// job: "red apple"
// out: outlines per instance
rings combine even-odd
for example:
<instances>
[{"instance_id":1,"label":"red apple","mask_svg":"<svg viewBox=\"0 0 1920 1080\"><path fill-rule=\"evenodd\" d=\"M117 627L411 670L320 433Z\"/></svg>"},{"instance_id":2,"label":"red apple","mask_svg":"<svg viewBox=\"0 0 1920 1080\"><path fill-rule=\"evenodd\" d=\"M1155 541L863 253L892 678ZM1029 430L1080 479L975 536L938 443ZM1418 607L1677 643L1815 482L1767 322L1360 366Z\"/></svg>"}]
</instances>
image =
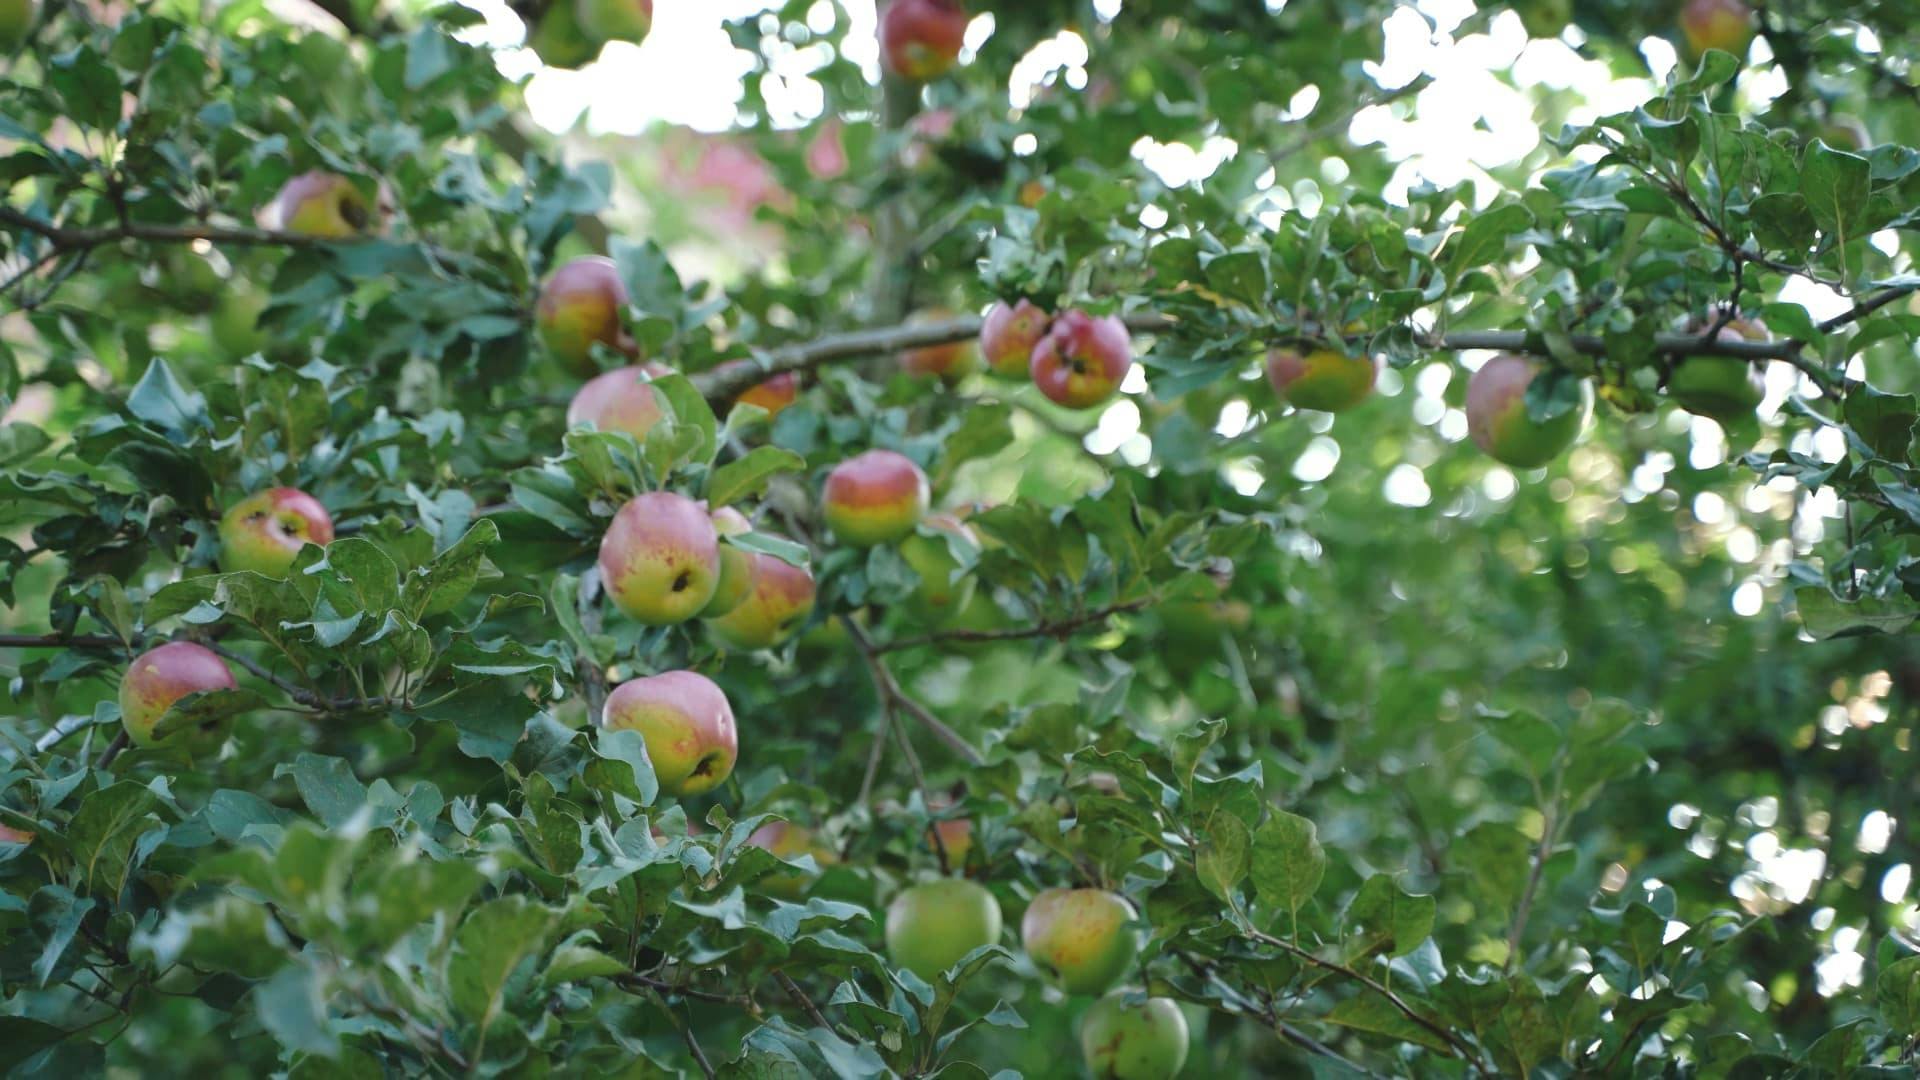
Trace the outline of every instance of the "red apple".
<instances>
[{"instance_id":1,"label":"red apple","mask_svg":"<svg viewBox=\"0 0 1920 1080\"><path fill-rule=\"evenodd\" d=\"M970 18L960 0L893 0L882 14L880 22L880 42L886 66L894 75L915 82L926 82L943 75L956 64Z\"/></svg>"},{"instance_id":2,"label":"red apple","mask_svg":"<svg viewBox=\"0 0 1920 1080\"><path fill-rule=\"evenodd\" d=\"M841 462L829 474L823 493L823 516L837 538L845 543L864 548L894 542L911 534L927 511L931 499L927 477L916 464L898 452L873 449Z\"/></svg>"},{"instance_id":3,"label":"red apple","mask_svg":"<svg viewBox=\"0 0 1920 1080\"><path fill-rule=\"evenodd\" d=\"M642 735L662 793L677 796L694 796L708 792L725 781L733 769L739 748L734 715L725 694L707 677L691 671L674 671L624 682L607 697L601 725L608 730L638 730Z\"/></svg>"},{"instance_id":4,"label":"red apple","mask_svg":"<svg viewBox=\"0 0 1920 1080\"><path fill-rule=\"evenodd\" d=\"M1112 398L1131 367L1131 338L1123 322L1115 316L1095 317L1077 310L1070 310L1059 315L1031 353L1029 372L1037 388L1052 401L1070 408L1087 408Z\"/></svg>"},{"instance_id":5,"label":"red apple","mask_svg":"<svg viewBox=\"0 0 1920 1080\"><path fill-rule=\"evenodd\" d=\"M1344 412L1363 402L1372 392L1377 372L1376 364L1367 356L1351 356L1336 349L1320 348L1303 354L1291 349L1274 349L1269 354L1266 367L1267 377L1277 395L1297 408L1332 413Z\"/></svg>"},{"instance_id":6,"label":"red apple","mask_svg":"<svg viewBox=\"0 0 1920 1080\"><path fill-rule=\"evenodd\" d=\"M1754 35L1752 8L1740 0L1687 0L1680 12L1680 26L1692 54L1697 57L1712 49L1720 49L1744 60Z\"/></svg>"},{"instance_id":7,"label":"red apple","mask_svg":"<svg viewBox=\"0 0 1920 1080\"><path fill-rule=\"evenodd\" d=\"M800 381L798 373L789 371L776 374L738 394L737 403L755 405L767 411L771 416L776 415L797 400ZM758 367L751 360L734 360L714 368L716 373L725 373Z\"/></svg>"},{"instance_id":8,"label":"red apple","mask_svg":"<svg viewBox=\"0 0 1920 1080\"><path fill-rule=\"evenodd\" d=\"M1581 382L1581 401L1575 408L1545 421L1535 421L1528 412L1525 399L1528 386L1541 368L1534 361L1518 355L1502 354L1487 361L1470 379L1465 401L1469 432L1476 445L1500 462L1520 468L1536 468L1548 464L1573 444L1582 431L1592 407L1591 383Z\"/></svg>"},{"instance_id":9,"label":"red apple","mask_svg":"<svg viewBox=\"0 0 1920 1080\"><path fill-rule=\"evenodd\" d=\"M700 613L702 618L711 619L726 615L740 606L751 592L757 566L751 552L723 542L719 545L720 559L720 576L713 598ZM742 514L732 507L723 507L710 514L718 536L723 538L746 535L752 531L751 522Z\"/></svg>"},{"instance_id":10,"label":"red apple","mask_svg":"<svg viewBox=\"0 0 1920 1080\"><path fill-rule=\"evenodd\" d=\"M311 495L292 487L278 487L254 494L230 507L219 523L220 565L227 572L249 571L276 578L285 577L303 546L309 543L324 547L334 539L333 521L325 507Z\"/></svg>"},{"instance_id":11,"label":"red apple","mask_svg":"<svg viewBox=\"0 0 1920 1080\"><path fill-rule=\"evenodd\" d=\"M817 866L823 869L839 862L838 853L820 841L812 830L789 822L769 822L753 832L746 840L747 844L763 848L780 859L788 860L811 854ZM796 872L769 875L761 880L761 887L768 893L791 900L801 898L810 883L809 875Z\"/></svg>"},{"instance_id":12,"label":"red apple","mask_svg":"<svg viewBox=\"0 0 1920 1080\"><path fill-rule=\"evenodd\" d=\"M621 315L630 297L612 259L598 255L575 258L553 272L543 286L535 307L536 328L545 344L570 371L587 376L599 370L593 358L593 345L599 344L631 357L636 347L622 326Z\"/></svg>"},{"instance_id":13,"label":"red apple","mask_svg":"<svg viewBox=\"0 0 1920 1080\"><path fill-rule=\"evenodd\" d=\"M590 422L596 430L607 432L624 432L643 444L648 434L664 415L649 381L672 372L660 364L648 363L613 370L592 378L577 391L568 408L566 422L570 428Z\"/></svg>"},{"instance_id":14,"label":"red apple","mask_svg":"<svg viewBox=\"0 0 1920 1080\"><path fill-rule=\"evenodd\" d=\"M776 648L791 639L804 626L815 604L815 582L809 571L768 554L750 553L752 565L752 588L745 600L724 616L708 621L707 626L714 637L727 647L744 650Z\"/></svg>"},{"instance_id":15,"label":"red apple","mask_svg":"<svg viewBox=\"0 0 1920 1080\"><path fill-rule=\"evenodd\" d=\"M939 378L948 382L954 382L977 370L980 365L980 355L971 341L957 341L905 350L900 357L900 363L904 371L916 376ZM952 311L933 310L916 315L909 325L922 325L952 319Z\"/></svg>"},{"instance_id":16,"label":"red apple","mask_svg":"<svg viewBox=\"0 0 1920 1080\"><path fill-rule=\"evenodd\" d=\"M325 239L343 240L363 235L378 228L384 216L349 178L340 175L317 170L294 177L282 187L271 206L269 219L278 230Z\"/></svg>"},{"instance_id":17,"label":"red apple","mask_svg":"<svg viewBox=\"0 0 1920 1080\"><path fill-rule=\"evenodd\" d=\"M119 695L123 726L131 741L139 746L152 746L156 741L153 731L174 703L191 693L237 688L232 671L221 658L206 647L190 642L169 642L135 657L122 680Z\"/></svg>"},{"instance_id":18,"label":"red apple","mask_svg":"<svg viewBox=\"0 0 1920 1080\"><path fill-rule=\"evenodd\" d=\"M980 336L980 350L992 372L1010 378L1029 378L1031 358L1036 346L1048 330L1051 320L1047 312L1025 299L1021 299L1013 306L997 301L984 320Z\"/></svg>"},{"instance_id":19,"label":"red apple","mask_svg":"<svg viewBox=\"0 0 1920 1080\"><path fill-rule=\"evenodd\" d=\"M651 492L636 497L618 512L603 539L597 560L605 590L616 607L633 619L648 625L667 625L691 619L712 601L720 581L721 565L717 531L705 508L692 500L671 492Z\"/></svg>"},{"instance_id":20,"label":"red apple","mask_svg":"<svg viewBox=\"0 0 1920 1080\"><path fill-rule=\"evenodd\" d=\"M652 25L654 0L576 0L574 6L580 27L588 37L602 41L616 40L637 43L644 41Z\"/></svg>"}]
</instances>

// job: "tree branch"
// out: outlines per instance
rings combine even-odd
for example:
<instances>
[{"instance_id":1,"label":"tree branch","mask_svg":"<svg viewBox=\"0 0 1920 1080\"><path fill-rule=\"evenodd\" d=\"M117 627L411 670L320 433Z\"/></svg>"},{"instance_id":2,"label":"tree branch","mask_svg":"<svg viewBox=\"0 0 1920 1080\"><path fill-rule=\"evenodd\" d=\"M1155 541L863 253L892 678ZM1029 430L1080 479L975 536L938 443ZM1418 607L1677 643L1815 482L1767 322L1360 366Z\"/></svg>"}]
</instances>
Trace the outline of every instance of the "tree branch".
<instances>
[{"instance_id":1,"label":"tree branch","mask_svg":"<svg viewBox=\"0 0 1920 1080\"><path fill-rule=\"evenodd\" d=\"M1083 628L1103 624L1114 615L1136 612L1152 604L1156 598L1150 596L1124 602L1115 603L1099 609L1062 619L1027 626L987 631L951 630L895 640L876 645L875 652L880 654L955 641L974 642L993 642L1047 637L1066 639Z\"/></svg>"},{"instance_id":2,"label":"tree branch","mask_svg":"<svg viewBox=\"0 0 1920 1080\"><path fill-rule=\"evenodd\" d=\"M84 228L60 226L6 206L0 206L0 223L38 234L62 252L80 251L124 240L170 243L205 241L215 244L242 246L281 246L299 248L355 242L316 237L307 234L254 228L205 225L157 225L128 222L115 226Z\"/></svg>"},{"instance_id":3,"label":"tree branch","mask_svg":"<svg viewBox=\"0 0 1920 1080\"><path fill-rule=\"evenodd\" d=\"M851 617L841 616L842 621L867 663L876 689L881 696L912 716L943 742L971 764L980 765L985 759L969 742L904 691L880 658L880 652L866 631ZM878 736L885 738L883 730Z\"/></svg>"}]
</instances>

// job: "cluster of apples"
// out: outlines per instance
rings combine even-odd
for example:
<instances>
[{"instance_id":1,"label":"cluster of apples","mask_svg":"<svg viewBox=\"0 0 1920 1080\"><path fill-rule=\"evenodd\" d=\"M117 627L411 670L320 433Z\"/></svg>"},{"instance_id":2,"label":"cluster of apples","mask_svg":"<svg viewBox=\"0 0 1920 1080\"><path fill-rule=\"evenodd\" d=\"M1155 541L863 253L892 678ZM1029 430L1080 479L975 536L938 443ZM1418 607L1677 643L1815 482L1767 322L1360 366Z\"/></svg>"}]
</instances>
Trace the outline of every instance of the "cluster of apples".
<instances>
[{"instance_id":1,"label":"cluster of apples","mask_svg":"<svg viewBox=\"0 0 1920 1080\"><path fill-rule=\"evenodd\" d=\"M953 379L972 371L982 357L990 371L1006 378L1030 380L1049 400L1068 408L1083 409L1103 404L1116 394L1132 365L1132 339L1124 322L1116 316L1097 316L1072 308L1056 316L1022 298L1015 303L995 302L981 326L978 354L964 345L939 346L911 351L902 356L902 365L911 372Z\"/></svg>"},{"instance_id":2,"label":"cluster of apples","mask_svg":"<svg viewBox=\"0 0 1920 1080\"><path fill-rule=\"evenodd\" d=\"M654 0L549 0L528 34L527 44L547 66L572 69L581 67L597 58L605 44L611 41L643 42L652 26Z\"/></svg>"}]
</instances>

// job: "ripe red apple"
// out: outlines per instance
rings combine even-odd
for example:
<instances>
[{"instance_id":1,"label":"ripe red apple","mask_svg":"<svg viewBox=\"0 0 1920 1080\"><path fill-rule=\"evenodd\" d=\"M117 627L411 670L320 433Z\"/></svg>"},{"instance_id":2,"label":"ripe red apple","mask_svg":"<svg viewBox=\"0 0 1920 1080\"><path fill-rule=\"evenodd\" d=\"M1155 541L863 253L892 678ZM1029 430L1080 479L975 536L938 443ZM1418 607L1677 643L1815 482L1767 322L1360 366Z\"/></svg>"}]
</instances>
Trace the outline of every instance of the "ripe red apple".
<instances>
[{"instance_id":1,"label":"ripe red apple","mask_svg":"<svg viewBox=\"0 0 1920 1080\"><path fill-rule=\"evenodd\" d=\"M1025 948L1037 967L1068 993L1099 994L1106 992L1122 977L1138 953L1138 940L1128 924L1136 917L1132 906L1119 895L1099 889L1048 889L1035 896L1022 919L1022 935Z\"/></svg>"},{"instance_id":2,"label":"ripe red apple","mask_svg":"<svg viewBox=\"0 0 1920 1080\"><path fill-rule=\"evenodd\" d=\"M720 561L720 575L713 598L700 613L702 618L711 619L723 616L738 608L751 593L757 567L753 553L723 542L719 545ZM742 514L732 507L723 507L710 514L718 537L722 538L746 535L752 531L751 522Z\"/></svg>"},{"instance_id":3,"label":"ripe red apple","mask_svg":"<svg viewBox=\"0 0 1920 1080\"><path fill-rule=\"evenodd\" d=\"M284 577L307 542L324 547L334 539L334 525L326 508L313 496L292 487L278 487L254 494L231 506L219 523L221 569L230 572L250 571L274 578Z\"/></svg>"},{"instance_id":4,"label":"ripe red apple","mask_svg":"<svg viewBox=\"0 0 1920 1080\"><path fill-rule=\"evenodd\" d=\"M837 538L846 544L867 547L898 541L911 533L926 513L931 499L928 479L916 463L891 450L873 449L843 461L830 472L823 493L823 517Z\"/></svg>"},{"instance_id":5,"label":"ripe red apple","mask_svg":"<svg viewBox=\"0 0 1920 1080\"><path fill-rule=\"evenodd\" d=\"M1036 346L1030 359L1029 372L1037 388L1052 401L1070 408L1087 408L1108 400L1117 390L1131 367L1131 338L1123 322L1115 316L1096 317L1071 309L1058 316Z\"/></svg>"},{"instance_id":6,"label":"ripe red apple","mask_svg":"<svg viewBox=\"0 0 1920 1080\"><path fill-rule=\"evenodd\" d=\"M375 230L381 225L384 215L350 179L341 175L315 170L292 178L281 188L272 205L269 216L275 228L282 231L326 239L340 240L354 238Z\"/></svg>"},{"instance_id":7,"label":"ripe red apple","mask_svg":"<svg viewBox=\"0 0 1920 1080\"><path fill-rule=\"evenodd\" d=\"M916 82L926 82L943 75L956 64L970 18L960 0L893 0L880 17L880 39L883 57L889 71L902 78Z\"/></svg>"},{"instance_id":8,"label":"ripe red apple","mask_svg":"<svg viewBox=\"0 0 1920 1080\"><path fill-rule=\"evenodd\" d=\"M27 845L33 841L35 833L23 831L6 826L0 826L0 844Z\"/></svg>"},{"instance_id":9,"label":"ripe red apple","mask_svg":"<svg viewBox=\"0 0 1920 1080\"><path fill-rule=\"evenodd\" d=\"M1722 421L1729 421L1753 414L1765 398L1765 386L1762 365L1736 357L1716 356L1694 356L1683 359L1674 369L1667 383L1667 391L1677 405L1689 412ZM1723 341L1764 340L1769 333L1761 321L1735 318L1719 331L1718 339ZM1695 331L1703 332L1710 324Z\"/></svg>"},{"instance_id":10,"label":"ripe red apple","mask_svg":"<svg viewBox=\"0 0 1920 1080\"><path fill-rule=\"evenodd\" d=\"M993 372L1009 378L1029 378L1031 359L1035 347L1047 332L1051 319L1047 312L1025 299L1021 299L1013 306L997 301L984 320L980 336L980 351Z\"/></svg>"},{"instance_id":11,"label":"ripe red apple","mask_svg":"<svg viewBox=\"0 0 1920 1080\"><path fill-rule=\"evenodd\" d=\"M977 550L979 541L974 531L957 517L944 513L933 513L924 518L919 530L902 539L899 549L901 556L918 574L921 582L914 595L913 605L918 615L929 622L941 622L963 609L973 596L976 582L970 574L955 580L962 564L954 555L947 536L953 536Z\"/></svg>"},{"instance_id":12,"label":"ripe red apple","mask_svg":"<svg viewBox=\"0 0 1920 1080\"><path fill-rule=\"evenodd\" d=\"M900 892L888 907L885 925L886 947L893 963L930 982L976 948L999 942L1003 918L997 901L987 888L969 880L949 878L916 885Z\"/></svg>"},{"instance_id":13,"label":"ripe red apple","mask_svg":"<svg viewBox=\"0 0 1920 1080\"><path fill-rule=\"evenodd\" d=\"M588 37L602 41L620 40L637 44L643 42L652 25L654 0L577 0L574 5L579 25Z\"/></svg>"},{"instance_id":14,"label":"ripe red apple","mask_svg":"<svg viewBox=\"0 0 1920 1080\"><path fill-rule=\"evenodd\" d=\"M635 620L648 625L667 625L691 619L711 602L719 585L721 570L718 535L706 509L689 498L669 492L650 492L634 498L617 513L599 548L598 564L604 586L615 606Z\"/></svg>"},{"instance_id":15,"label":"ripe red apple","mask_svg":"<svg viewBox=\"0 0 1920 1080\"><path fill-rule=\"evenodd\" d=\"M736 397L738 403L755 405L767 411L771 416L775 416L797 400L800 380L798 373L789 371L777 374L748 388ZM748 360L736 360L720 365L715 369L715 373L725 373L757 366Z\"/></svg>"},{"instance_id":16,"label":"ripe red apple","mask_svg":"<svg viewBox=\"0 0 1920 1080\"><path fill-rule=\"evenodd\" d=\"M774 821L763 825L747 838L746 843L763 848L782 860L793 859L811 854L816 865L823 869L839 862L838 853L820 841L812 830L789 822ZM787 899L797 899L805 893L812 880L808 875L797 873L773 874L761 879L760 884L765 892Z\"/></svg>"},{"instance_id":17,"label":"ripe red apple","mask_svg":"<svg viewBox=\"0 0 1920 1080\"><path fill-rule=\"evenodd\" d=\"M1741 0L1687 0L1680 12L1680 26L1692 54L1697 57L1712 49L1720 49L1744 60L1754 35L1753 10Z\"/></svg>"},{"instance_id":18,"label":"ripe red apple","mask_svg":"<svg viewBox=\"0 0 1920 1080\"><path fill-rule=\"evenodd\" d=\"M927 832L927 842L930 849L937 847L945 852L948 868L955 873L962 872L973 844L971 819L960 818L943 820L934 823Z\"/></svg>"},{"instance_id":19,"label":"ripe red apple","mask_svg":"<svg viewBox=\"0 0 1920 1080\"><path fill-rule=\"evenodd\" d=\"M597 431L624 432L641 444L664 414L649 381L672 372L663 365L647 363L615 369L596 376L581 386L569 404L565 420L570 428L585 423L591 423Z\"/></svg>"},{"instance_id":20,"label":"ripe red apple","mask_svg":"<svg viewBox=\"0 0 1920 1080\"><path fill-rule=\"evenodd\" d=\"M612 259L595 255L573 259L553 272L544 284L535 307L535 321L540 337L564 366L579 375L591 375L599 370L592 354L596 343L628 356L637 351L621 322L622 311L629 304L629 294Z\"/></svg>"},{"instance_id":21,"label":"ripe red apple","mask_svg":"<svg viewBox=\"0 0 1920 1080\"><path fill-rule=\"evenodd\" d=\"M662 793L677 796L698 796L718 786L731 774L739 749L734 715L725 694L707 677L691 671L673 671L632 680L613 689L605 704L601 726L610 730L635 730L641 732Z\"/></svg>"},{"instance_id":22,"label":"ripe red apple","mask_svg":"<svg viewBox=\"0 0 1920 1080\"><path fill-rule=\"evenodd\" d=\"M1540 468L1555 459L1578 439L1592 408L1593 395L1590 383L1581 382L1581 402L1574 408L1547 421L1535 421L1528 413L1525 400L1527 388L1541 368L1535 361L1518 355L1502 354L1487 361L1470 379L1465 401L1469 432L1476 445L1498 461L1519 468Z\"/></svg>"},{"instance_id":23,"label":"ripe red apple","mask_svg":"<svg viewBox=\"0 0 1920 1080\"><path fill-rule=\"evenodd\" d=\"M745 650L776 648L791 639L805 624L813 609L815 601L815 582L810 572L771 555L749 552L752 563L752 588L745 600L725 615L707 622L708 629L717 640L731 648Z\"/></svg>"},{"instance_id":24,"label":"ripe red apple","mask_svg":"<svg viewBox=\"0 0 1920 1080\"><path fill-rule=\"evenodd\" d=\"M151 746L157 742L152 733L170 707L181 698L191 693L236 688L234 676L224 661L206 647L190 642L169 642L146 652L135 658L121 681L119 696L123 725L131 741L139 746Z\"/></svg>"},{"instance_id":25,"label":"ripe red apple","mask_svg":"<svg viewBox=\"0 0 1920 1080\"><path fill-rule=\"evenodd\" d=\"M1096 1002L1082 1017L1080 1039L1086 1065L1093 1076L1105 1080L1173 1080L1184 1066L1188 1055L1190 1036L1185 1016L1174 1001L1164 998L1139 999L1137 994L1118 992Z\"/></svg>"},{"instance_id":26,"label":"ripe red apple","mask_svg":"<svg viewBox=\"0 0 1920 1080\"><path fill-rule=\"evenodd\" d=\"M1297 408L1332 413L1344 412L1363 402L1372 393L1377 373L1375 362L1369 356L1350 356L1341 351L1329 348L1314 349L1304 355L1293 349L1280 348L1269 351L1266 367L1267 377L1277 395Z\"/></svg>"},{"instance_id":27,"label":"ripe red apple","mask_svg":"<svg viewBox=\"0 0 1920 1080\"><path fill-rule=\"evenodd\" d=\"M904 351L899 358L901 366L909 374L955 382L980 368L980 356L973 343L967 340L926 346ZM922 325L952 319L952 312L943 310L932 310L918 314L910 321L910 325Z\"/></svg>"}]
</instances>

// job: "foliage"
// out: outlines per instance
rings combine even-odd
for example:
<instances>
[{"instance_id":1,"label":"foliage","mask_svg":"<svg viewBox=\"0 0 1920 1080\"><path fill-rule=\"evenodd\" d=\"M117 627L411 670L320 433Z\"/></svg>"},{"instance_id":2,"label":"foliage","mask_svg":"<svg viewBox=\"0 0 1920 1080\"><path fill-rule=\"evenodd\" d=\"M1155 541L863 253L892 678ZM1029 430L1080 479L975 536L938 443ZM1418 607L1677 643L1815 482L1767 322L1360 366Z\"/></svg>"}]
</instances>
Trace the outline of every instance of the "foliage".
<instances>
[{"instance_id":1,"label":"foliage","mask_svg":"<svg viewBox=\"0 0 1920 1080\"><path fill-rule=\"evenodd\" d=\"M1187 1009L1194 1075L1906 1075L1920 1002L1907 850L1920 528L1915 230L1920 227L1920 17L1902 5L1770 5L1755 54L1685 59L1658 94L1616 114L1522 78L1546 139L1522 159L1461 185L1395 184L1396 160L1347 136L1362 110L1427 110L1420 89L1376 83L1386 21L1428 17L1390 2L1000 3L977 55L925 89L869 81L843 3L794 3L730 25L751 61L738 130L702 144L749 150L776 190L732 237L666 176L671 139L576 166L520 133L521 92L464 33L473 13L333 4L327 33L290 27L259 5L49 6L0 79L0 291L0 593L9 659L0 763L0 1069L50 1076L118 1069L248 1076L718 1072L727 1076L1070 1075L1074 1025L1093 1000L1049 990L1010 936L929 983L888 963L877 918L905 883L962 872L990 887L1013 925L1040 889L1098 885L1131 900L1145 944L1126 982ZM696 624L649 629L606 609L594 552L616 509L652 489L749 511L741 547L812 568L821 596L801 637L773 652L726 651ZM948 384L903 374L892 351L972 336L977 320L907 323L909 312L1024 298L1128 318L1141 366L1112 411L1076 413L987 374ZM667 417L641 439L565 425L577 383L532 334L537 285L563 259L601 246L609 223L637 347L675 370L652 383ZM910 456L978 536L938 533L974 600L944 622L914 603L920 573L894 549L835 546L812 497L832 465L874 446ZM641 739L594 724L609 683L680 668L720 682L741 722L740 764L711 797L663 797ZM1606 404L1580 446L1548 469L1514 475L1465 441L1464 383L1491 348L1544 358L1526 405L1536 418L1567 411L1590 379ZM132 655L171 637L208 642L237 668L243 688L183 698L154 749L125 748L114 690ZM218 570L220 512L275 484L309 491L331 510L339 538L303 549L285 580ZM1375 399L1340 418L1287 410L1259 379L1266 348L1325 344L1386 359ZM380 235L335 243L254 224L286 180L318 168L393 200ZM1647 34L1678 41L1671 4L1591 0L1555 48L1644 75ZM1677 410L1664 391L1679 359L1709 352L1763 367L1771 390L1760 415L1719 423ZM1088 46L1084 87L1056 73L1020 108L1008 100L1013 65L1070 26ZM783 129L764 92L793 48L816 48L823 114ZM1227 139L1234 151L1204 180L1169 185L1135 150ZM777 416L731 402L747 379L806 370L805 393ZM775 819L809 827L821 846L786 858L748 840ZM1450 35L1525 36L1505 9L1477 13ZM1841 147L1832 121L1862 113L1878 142ZM1736 312L1766 324L1763 341L1718 342ZM1824 322L1796 300L1818 286L1845 298ZM1513 5L1543 37L1562 31L1544 2ZM822 171L813 150L836 141L855 166Z\"/></svg>"}]
</instances>

